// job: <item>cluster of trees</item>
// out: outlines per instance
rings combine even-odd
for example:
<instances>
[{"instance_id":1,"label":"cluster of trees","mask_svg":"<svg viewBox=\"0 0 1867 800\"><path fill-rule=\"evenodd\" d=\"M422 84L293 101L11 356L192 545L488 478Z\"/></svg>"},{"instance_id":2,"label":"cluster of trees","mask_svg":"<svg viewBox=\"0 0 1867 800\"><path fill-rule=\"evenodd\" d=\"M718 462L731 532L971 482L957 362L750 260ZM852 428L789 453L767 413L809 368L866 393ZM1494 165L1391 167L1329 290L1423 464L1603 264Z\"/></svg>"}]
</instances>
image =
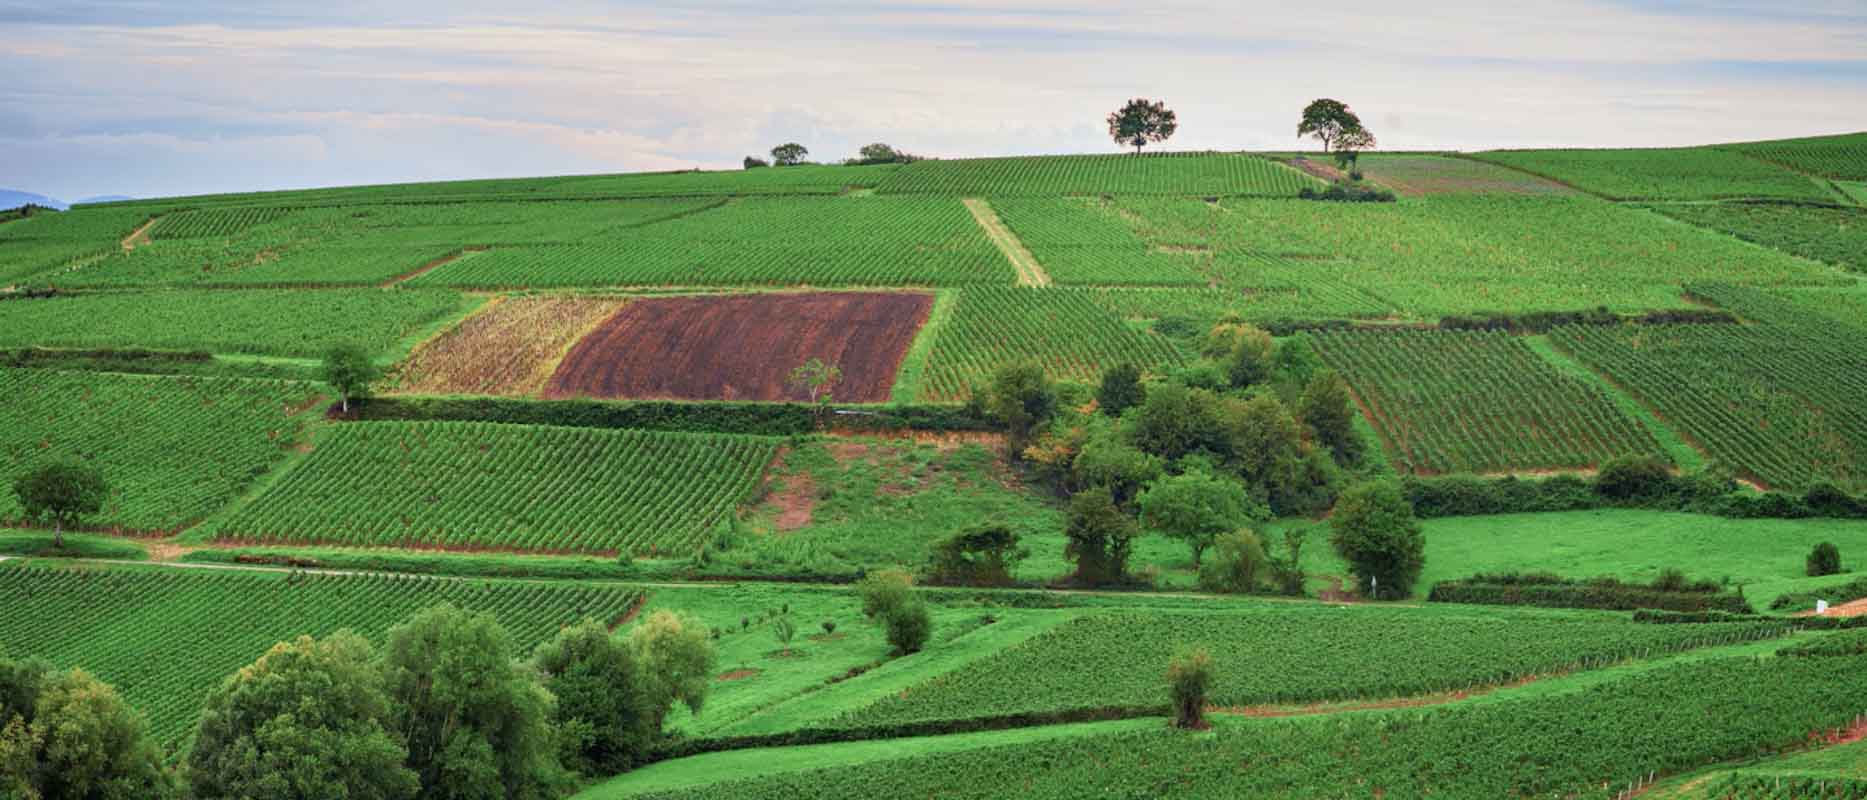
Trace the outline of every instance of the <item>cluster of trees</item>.
<instances>
[{"instance_id":1,"label":"cluster of trees","mask_svg":"<svg viewBox=\"0 0 1867 800\"><path fill-rule=\"evenodd\" d=\"M913 590L913 575L901 570L884 570L868 576L857 584L856 591L861 601L863 616L883 623L887 640L897 655L907 655L920 651L931 637L933 628L931 613L924 602Z\"/></svg>"},{"instance_id":2,"label":"cluster of trees","mask_svg":"<svg viewBox=\"0 0 1867 800\"><path fill-rule=\"evenodd\" d=\"M636 766L661 738L666 717L677 704L701 711L715 660L707 630L691 618L659 610L621 639L595 620L569 627L521 661L509 636L493 617L442 605L421 612L390 632L381 651L350 631L280 643L210 694L190 748L172 772L146 737L143 721L111 688L79 670L59 672L40 662L0 661L0 787L8 796L36 800L186 797L203 798L552 798L574 788L576 773L609 774Z\"/></svg>"},{"instance_id":3,"label":"cluster of trees","mask_svg":"<svg viewBox=\"0 0 1867 800\"><path fill-rule=\"evenodd\" d=\"M810 151L803 145L792 141L773 148L768 159L747 155L742 162L743 168L750 169L775 166L780 167L813 163L806 160ZM866 165L896 163L910 163L921 158L887 144L878 142L862 146L855 157L840 162L845 165Z\"/></svg>"},{"instance_id":4,"label":"cluster of trees","mask_svg":"<svg viewBox=\"0 0 1867 800\"><path fill-rule=\"evenodd\" d=\"M1128 563L1135 537L1147 532L1180 540L1188 547L1203 586L1215 591L1250 592L1271 588L1300 594L1302 529L1289 531L1274 556L1255 529L1273 518L1317 514L1336 507L1333 541L1366 583L1405 595L1423 560L1419 528L1399 487L1389 482L1341 491L1361 467L1364 444L1353 428L1354 413L1346 383L1321 366L1302 338L1279 343L1264 331L1242 321L1226 319L1204 334L1197 363L1153 381L1130 363L1109 368L1096 389L1095 412L1084 413L1065 401L1037 363L1011 364L996 371L989 387L975 388L972 403L1006 427L1010 452L1068 500L1066 557L1075 565L1074 582L1090 586L1129 582Z\"/></svg>"}]
</instances>

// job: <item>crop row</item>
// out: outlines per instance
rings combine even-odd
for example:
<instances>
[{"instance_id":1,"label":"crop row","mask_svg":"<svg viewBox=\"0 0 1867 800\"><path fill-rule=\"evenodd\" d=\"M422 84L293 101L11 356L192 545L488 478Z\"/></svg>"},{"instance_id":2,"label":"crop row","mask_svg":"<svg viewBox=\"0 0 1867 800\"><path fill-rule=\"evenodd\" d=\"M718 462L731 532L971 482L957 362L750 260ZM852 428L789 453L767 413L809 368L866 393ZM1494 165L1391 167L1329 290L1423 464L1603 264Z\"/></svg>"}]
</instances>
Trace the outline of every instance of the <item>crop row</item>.
<instances>
[{"instance_id":1,"label":"crop row","mask_svg":"<svg viewBox=\"0 0 1867 800\"><path fill-rule=\"evenodd\" d=\"M524 653L565 625L590 617L610 624L620 620L640 594L628 587L457 580L370 575L293 575L199 570L62 568L5 563L0 570L0 645L10 655L42 658L60 666L80 666L115 686L150 722L153 735L172 750L187 737L207 692L231 673L257 659L275 643L301 635L322 636L347 628L380 643L388 629L423 608L442 603L495 615Z\"/></svg>"},{"instance_id":2,"label":"crop row","mask_svg":"<svg viewBox=\"0 0 1867 800\"><path fill-rule=\"evenodd\" d=\"M85 522L136 531L174 530L233 500L301 440L318 387L284 381L123 375L0 368L0 474L7 480L51 459L80 459L98 467L112 491L103 511ZM0 492L0 521L18 522L21 510L12 491Z\"/></svg>"},{"instance_id":3,"label":"crop row","mask_svg":"<svg viewBox=\"0 0 1867 800\"><path fill-rule=\"evenodd\" d=\"M1452 800L1528 798L1612 799L1639 780L1799 745L1811 731L1830 728L1859 713L1867 681L1867 657L1803 664L1772 658L1721 658L1650 670L1570 691L1444 708L1275 720L1221 719L1213 732L1189 732L1160 727L873 761L834 768L770 774L681 790L629 794L628 777L586 794L588 800L625 796L663 800L830 800L865 797L997 798L1011 794L1036 800L1090 797L1225 798L1296 800L1300 798L1431 797ZM1390 660L1352 663L1345 671L1371 671L1407 665L1418 650L1397 652ZM1250 660L1284 651L1280 644L1246 656Z\"/></svg>"},{"instance_id":4,"label":"crop row","mask_svg":"<svg viewBox=\"0 0 1867 800\"><path fill-rule=\"evenodd\" d=\"M152 212L138 209L107 207L60 213L42 212L27 218L0 225L0 288L31 278L48 278L48 274L57 276L59 268L90 261L120 250L122 240L150 218Z\"/></svg>"},{"instance_id":5,"label":"crop row","mask_svg":"<svg viewBox=\"0 0 1867 800\"><path fill-rule=\"evenodd\" d=\"M1126 155L1041 156L918 161L901 168L877 186L880 194L926 194L997 197L1126 194L1293 197L1304 187L1322 185L1320 181L1299 171L1260 157L1233 153L1187 152Z\"/></svg>"},{"instance_id":6,"label":"crop row","mask_svg":"<svg viewBox=\"0 0 1867 800\"><path fill-rule=\"evenodd\" d=\"M1727 146L1727 148L1800 171L1840 180L1867 181L1867 132L1832 136L1770 141Z\"/></svg>"},{"instance_id":7,"label":"crop row","mask_svg":"<svg viewBox=\"0 0 1867 800\"><path fill-rule=\"evenodd\" d=\"M216 528L219 537L244 541L567 552L690 554L749 492L775 453L775 440L754 437L526 426L467 422L373 422L341 425L320 439L317 449Z\"/></svg>"},{"instance_id":8,"label":"crop row","mask_svg":"<svg viewBox=\"0 0 1867 800\"><path fill-rule=\"evenodd\" d=\"M1867 485L1867 357L1854 347L1783 328L1756 326L1655 326L1636 328L1564 327L1551 334L1556 343L1637 396L1717 460L1768 486L1797 490L1823 480L1856 487Z\"/></svg>"},{"instance_id":9,"label":"crop row","mask_svg":"<svg viewBox=\"0 0 1867 800\"><path fill-rule=\"evenodd\" d=\"M399 389L409 393L526 396L540 393L563 356L576 340L622 307L624 300L575 296L497 297L462 322L416 348L399 369Z\"/></svg>"},{"instance_id":10,"label":"crop row","mask_svg":"<svg viewBox=\"0 0 1867 800\"><path fill-rule=\"evenodd\" d=\"M1784 168L1730 150L1702 147L1667 149L1493 151L1477 154L1476 158L1513 167L1616 200L1711 200L1737 198L1768 198L1825 201L1833 199L1827 190L1815 181Z\"/></svg>"},{"instance_id":11,"label":"crop row","mask_svg":"<svg viewBox=\"0 0 1867 800\"><path fill-rule=\"evenodd\" d=\"M1655 205L1655 210L1673 218L1723 232L1767 247L1867 273L1867 209L1768 204L1723 203L1715 204Z\"/></svg>"},{"instance_id":12,"label":"crop row","mask_svg":"<svg viewBox=\"0 0 1867 800\"><path fill-rule=\"evenodd\" d=\"M1603 389L1559 371L1520 339L1501 332L1400 330L1319 333L1313 337L1319 356L1347 380L1391 450L1397 467L1422 474L1592 467L1620 455L1661 453L1661 448L1651 434L1621 411Z\"/></svg>"},{"instance_id":13,"label":"crop row","mask_svg":"<svg viewBox=\"0 0 1867 800\"><path fill-rule=\"evenodd\" d=\"M335 289L286 292L263 290L165 290L145 292L74 295L0 302L0 347L143 348L321 358L335 343L354 342L377 354L392 350L403 338L462 308L466 299L457 292L442 290Z\"/></svg>"},{"instance_id":14,"label":"crop row","mask_svg":"<svg viewBox=\"0 0 1867 800\"><path fill-rule=\"evenodd\" d=\"M1051 379L1091 383L1109 366L1128 361L1146 369L1179 365L1181 357L1171 341L1159 335L1131 328L1122 318L1098 305L1092 289L971 287L961 290L951 316L935 332L920 393L921 400L940 402L965 399L975 387L988 383L993 372L1003 365L1031 359L1041 364Z\"/></svg>"},{"instance_id":15,"label":"crop row","mask_svg":"<svg viewBox=\"0 0 1867 800\"><path fill-rule=\"evenodd\" d=\"M1161 713L1167 708L1160 677L1167 655L1191 646L1208 649L1218 666L1209 700L1218 706L1251 706L1397 697L1495 684L1718 643L1782 635L1781 625L1654 626L1606 615L1455 612L1429 614L1396 610L1361 610L1344 614L1315 609L1268 609L1237 612L1115 612L1079 617L1016 646L968 664L833 720L831 726L853 728L1024 715L1069 714L1104 710Z\"/></svg>"}]
</instances>

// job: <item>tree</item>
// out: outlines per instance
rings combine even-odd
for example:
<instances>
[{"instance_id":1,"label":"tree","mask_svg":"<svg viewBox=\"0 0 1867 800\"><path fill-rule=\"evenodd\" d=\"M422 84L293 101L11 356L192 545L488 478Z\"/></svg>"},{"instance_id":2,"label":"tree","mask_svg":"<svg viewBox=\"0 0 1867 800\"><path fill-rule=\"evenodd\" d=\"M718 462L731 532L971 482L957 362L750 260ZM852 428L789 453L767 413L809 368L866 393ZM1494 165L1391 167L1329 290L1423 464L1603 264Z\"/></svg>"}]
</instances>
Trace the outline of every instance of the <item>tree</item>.
<instances>
[{"instance_id":1,"label":"tree","mask_svg":"<svg viewBox=\"0 0 1867 800\"><path fill-rule=\"evenodd\" d=\"M350 401L367 399L370 395L370 385L380 377L380 371L364 348L354 343L342 343L333 347L327 352L323 364L323 378L339 396L342 411L348 414Z\"/></svg>"},{"instance_id":2,"label":"tree","mask_svg":"<svg viewBox=\"0 0 1867 800\"><path fill-rule=\"evenodd\" d=\"M1055 411L1057 403L1055 389L1046 376L1042 366L1034 361L1021 361L1002 366L994 374L987 408L992 417L1006 426L1008 434L1008 444L1013 454L1020 454L1030 442L1036 429L1049 420Z\"/></svg>"},{"instance_id":3,"label":"tree","mask_svg":"<svg viewBox=\"0 0 1867 800\"><path fill-rule=\"evenodd\" d=\"M1198 576L1200 586L1208 591L1224 593L1249 593L1256 590L1271 562L1264 550L1262 540L1250 529L1241 529L1216 537L1211 553L1199 567Z\"/></svg>"},{"instance_id":4,"label":"tree","mask_svg":"<svg viewBox=\"0 0 1867 800\"><path fill-rule=\"evenodd\" d=\"M1353 427L1354 414L1351 397L1345 382L1333 372L1324 371L1314 374L1297 402L1297 416L1310 431L1316 443L1328 449L1336 462L1345 466L1356 463L1361 459L1363 443Z\"/></svg>"},{"instance_id":5,"label":"tree","mask_svg":"<svg viewBox=\"0 0 1867 800\"><path fill-rule=\"evenodd\" d=\"M897 655L908 655L920 651L930 638L933 626L931 615L924 602L917 598L911 598L890 608L883 615L887 641L893 646Z\"/></svg>"},{"instance_id":6,"label":"tree","mask_svg":"<svg viewBox=\"0 0 1867 800\"><path fill-rule=\"evenodd\" d=\"M1019 547L1017 534L1004 525L987 525L964 530L946 537L934 545L928 572L930 582L953 585L990 586L1011 584L1017 564L1029 553Z\"/></svg>"},{"instance_id":7,"label":"tree","mask_svg":"<svg viewBox=\"0 0 1867 800\"><path fill-rule=\"evenodd\" d=\"M1137 411L1124 421L1127 437L1139 450L1172 461L1196 451L1204 450L1219 454L1229 449L1227 436L1220 420L1218 398L1210 391L1190 388L1177 382L1154 387L1149 391Z\"/></svg>"},{"instance_id":8,"label":"tree","mask_svg":"<svg viewBox=\"0 0 1867 800\"><path fill-rule=\"evenodd\" d=\"M912 593L913 576L903 570L887 569L867 575L855 585L855 591L861 603L863 616L872 619L876 618L888 609L906 601Z\"/></svg>"},{"instance_id":9,"label":"tree","mask_svg":"<svg viewBox=\"0 0 1867 800\"><path fill-rule=\"evenodd\" d=\"M68 525L75 525L84 517L101 511L108 498L109 488L101 472L94 466L78 461L61 460L45 464L16 478L13 489L25 519L37 521L50 520L54 525L55 547L63 548L62 531Z\"/></svg>"},{"instance_id":10,"label":"tree","mask_svg":"<svg viewBox=\"0 0 1867 800\"><path fill-rule=\"evenodd\" d=\"M1345 104L1336 100L1324 98L1315 100L1304 109L1297 131L1299 137L1308 136L1321 140L1325 152L1329 152L1332 145L1349 132L1361 130L1363 126L1358 116Z\"/></svg>"},{"instance_id":11,"label":"tree","mask_svg":"<svg viewBox=\"0 0 1867 800\"><path fill-rule=\"evenodd\" d=\"M1654 497L1665 492L1672 484L1671 468L1666 461L1656 456L1648 455L1629 455L1613 458L1600 467L1595 479L1595 490L1604 497L1619 500L1634 500Z\"/></svg>"},{"instance_id":12,"label":"tree","mask_svg":"<svg viewBox=\"0 0 1867 800\"><path fill-rule=\"evenodd\" d=\"M1112 417L1119 417L1123 411L1140 403L1146 394L1141 382L1141 373L1138 367L1129 361L1110 367L1103 373L1097 395L1098 407L1101 412Z\"/></svg>"},{"instance_id":13,"label":"tree","mask_svg":"<svg viewBox=\"0 0 1867 800\"><path fill-rule=\"evenodd\" d=\"M531 662L543 677L543 686L557 698L556 715L559 758L567 765L585 774L607 774L625 771L639 763L660 732L652 725L655 716L641 667L626 642L612 635L602 623L589 619L561 630L555 638L538 646Z\"/></svg>"},{"instance_id":14,"label":"tree","mask_svg":"<svg viewBox=\"0 0 1867 800\"><path fill-rule=\"evenodd\" d=\"M769 167L770 163L763 159L748 155L743 159L742 164L743 168L747 170Z\"/></svg>"},{"instance_id":15,"label":"tree","mask_svg":"<svg viewBox=\"0 0 1867 800\"><path fill-rule=\"evenodd\" d=\"M1407 597L1424 564L1424 534L1397 482L1376 481L1356 485L1343 493L1330 520L1333 547L1349 566L1358 586L1369 587L1371 599Z\"/></svg>"},{"instance_id":16,"label":"tree","mask_svg":"<svg viewBox=\"0 0 1867 800\"><path fill-rule=\"evenodd\" d=\"M779 145L771 150L773 163L777 166L790 166L799 164L808 154L807 148L800 144L793 142Z\"/></svg>"},{"instance_id":17,"label":"tree","mask_svg":"<svg viewBox=\"0 0 1867 800\"><path fill-rule=\"evenodd\" d=\"M1175 716L1174 726L1185 729L1203 729L1207 727L1204 716L1207 695L1214 676L1213 660L1208 652L1202 648L1181 653L1170 660L1167 675L1167 680Z\"/></svg>"},{"instance_id":18,"label":"tree","mask_svg":"<svg viewBox=\"0 0 1867 800\"><path fill-rule=\"evenodd\" d=\"M1376 140L1373 134L1363 128L1357 127L1340 133L1334 142L1334 155L1339 168L1350 172L1351 179L1359 179L1360 175L1355 169L1358 164L1359 152L1376 147Z\"/></svg>"},{"instance_id":19,"label":"tree","mask_svg":"<svg viewBox=\"0 0 1867 800\"><path fill-rule=\"evenodd\" d=\"M1274 396L1258 395L1242 401L1228 398L1221 409L1221 418L1240 477L1266 497L1292 493L1303 479L1302 461L1304 456L1301 429L1293 416ZM1285 511L1273 503L1273 511Z\"/></svg>"},{"instance_id":20,"label":"tree","mask_svg":"<svg viewBox=\"0 0 1867 800\"><path fill-rule=\"evenodd\" d=\"M1837 546L1831 542L1824 542L1815 546L1806 559L1806 572L1808 576L1815 577L1839 574L1842 570L1840 554Z\"/></svg>"},{"instance_id":21,"label":"tree","mask_svg":"<svg viewBox=\"0 0 1867 800\"><path fill-rule=\"evenodd\" d=\"M1076 490L1093 487L1107 488L1120 508L1129 508L1143 487L1160 476L1163 470L1162 458L1141 451L1123 440L1118 431L1105 428L1090 432L1071 464L1071 478Z\"/></svg>"},{"instance_id":22,"label":"tree","mask_svg":"<svg viewBox=\"0 0 1867 800\"><path fill-rule=\"evenodd\" d=\"M1067 516L1065 557L1076 564L1075 579L1082 584L1095 585L1117 582L1126 576L1126 567L1136 529L1135 523L1116 506L1110 491L1102 488L1093 488L1075 494L1071 499Z\"/></svg>"},{"instance_id":23,"label":"tree","mask_svg":"<svg viewBox=\"0 0 1867 800\"><path fill-rule=\"evenodd\" d=\"M1160 101L1154 101L1143 98L1134 98L1107 117L1108 129L1113 140L1119 145L1134 146L1137 156L1145 144L1163 142L1177 131L1177 116Z\"/></svg>"},{"instance_id":24,"label":"tree","mask_svg":"<svg viewBox=\"0 0 1867 800\"><path fill-rule=\"evenodd\" d=\"M353 633L341 631L319 641L305 635L276 645L253 664L229 677L208 698L186 761L193 795L200 798L268 797L273 798L414 798L422 789L416 773L404 766L408 751L389 733L392 717L391 704L370 643Z\"/></svg>"},{"instance_id":25,"label":"tree","mask_svg":"<svg viewBox=\"0 0 1867 800\"><path fill-rule=\"evenodd\" d=\"M382 661L385 685L392 704L392 730L399 734L408 751L407 766L420 777L422 799L447 800L499 797L538 800L554 796L566 784L550 725L554 701L529 668L515 663L511 637L491 614L470 612L445 604L425 609L389 631Z\"/></svg>"},{"instance_id":26,"label":"tree","mask_svg":"<svg viewBox=\"0 0 1867 800\"><path fill-rule=\"evenodd\" d=\"M861 147L855 163L864 164L905 163L916 160L914 156L896 149L886 143L874 143Z\"/></svg>"},{"instance_id":27,"label":"tree","mask_svg":"<svg viewBox=\"0 0 1867 800\"><path fill-rule=\"evenodd\" d=\"M18 661L0 657L0 796L38 800L138 800L171 796L174 786L155 744L147 738L144 720L112 688L81 669L58 671L41 660Z\"/></svg>"},{"instance_id":28,"label":"tree","mask_svg":"<svg viewBox=\"0 0 1867 800\"><path fill-rule=\"evenodd\" d=\"M713 674L716 656L707 626L694 616L663 609L654 612L629 633L628 642L649 688L648 697L654 730L662 730L667 715L677 703L685 705L693 715L701 713Z\"/></svg>"},{"instance_id":29,"label":"tree","mask_svg":"<svg viewBox=\"0 0 1867 800\"><path fill-rule=\"evenodd\" d=\"M1232 531L1251 521L1268 519L1268 512L1249 498L1244 487L1236 481L1214 476L1202 471L1188 471L1180 475L1163 477L1151 483L1138 499L1142 522L1149 530L1184 541L1191 549L1195 566L1199 565L1205 551L1219 535Z\"/></svg>"},{"instance_id":30,"label":"tree","mask_svg":"<svg viewBox=\"0 0 1867 800\"><path fill-rule=\"evenodd\" d=\"M1261 383L1270 377L1276 358L1275 342L1268 332L1246 323L1220 323L1209 332L1202 346L1202 354L1214 359L1224 371L1232 388L1244 388Z\"/></svg>"},{"instance_id":31,"label":"tree","mask_svg":"<svg viewBox=\"0 0 1867 800\"><path fill-rule=\"evenodd\" d=\"M806 394L810 403L814 406L819 426L823 424L830 405L833 401L832 387L841 380L842 374L839 367L817 358L813 358L789 372L786 383L793 389Z\"/></svg>"}]
</instances>

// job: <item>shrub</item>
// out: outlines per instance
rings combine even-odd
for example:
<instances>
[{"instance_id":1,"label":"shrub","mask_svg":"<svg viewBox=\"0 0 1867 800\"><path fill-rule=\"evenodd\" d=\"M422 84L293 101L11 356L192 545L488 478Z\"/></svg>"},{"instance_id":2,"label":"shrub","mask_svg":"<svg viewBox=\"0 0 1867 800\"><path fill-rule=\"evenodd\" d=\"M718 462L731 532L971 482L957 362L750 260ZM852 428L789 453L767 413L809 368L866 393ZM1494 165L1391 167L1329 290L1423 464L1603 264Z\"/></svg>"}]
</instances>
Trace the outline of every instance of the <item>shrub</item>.
<instances>
[{"instance_id":1,"label":"shrub","mask_svg":"<svg viewBox=\"0 0 1867 800\"><path fill-rule=\"evenodd\" d=\"M1016 565L1029 553L1019 547L1017 534L1002 525L978 527L954 534L935 544L929 571L929 582L940 584L976 586L1000 586L1012 584Z\"/></svg>"},{"instance_id":2,"label":"shrub","mask_svg":"<svg viewBox=\"0 0 1867 800\"><path fill-rule=\"evenodd\" d=\"M1842 572L1840 554L1837 546L1830 542L1824 542L1815 546L1806 559L1806 571L1808 576L1817 577L1838 574Z\"/></svg>"},{"instance_id":3,"label":"shrub","mask_svg":"<svg viewBox=\"0 0 1867 800\"><path fill-rule=\"evenodd\" d=\"M1179 654L1170 661L1167 673L1167 680L1175 716L1175 726L1186 729L1202 729L1207 727L1204 716L1207 695L1214 676L1213 660L1208 652L1202 648Z\"/></svg>"},{"instance_id":4,"label":"shrub","mask_svg":"<svg viewBox=\"0 0 1867 800\"><path fill-rule=\"evenodd\" d=\"M1134 521L1121 512L1108 489L1094 488L1077 493L1070 501L1065 533L1067 540L1065 557L1076 564L1075 579L1080 583L1095 585L1117 582L1124 578L1136 528Z\"/></svg>"},{"instance_id":5,"label":"shrub","mask_svg":"<svg viewBox=\"0 0 1867 800\"><path fill-rule=\"evenodd\" d=\"M1380 480L1354 486L1344 493L1331 518L1332 543L1337 552L1347 563L1359 586L1369 586L1374 599L1407 597L1424 564L1424 533L1396 483Z\"/></svg>"},{"instance_id":6,"label":"shrub","mask_svg":"<svg viewBox=\"0 0 1867 800\"><path fill-rule=\"evenodd\" d=\"M1138 367L1132 363L1123 363L1111 367L1103 373L1097 395L1098 407L1101 412L1110 416L1119 416L1125 409L1139 404L1144 396L1144 389L1141 383L1141 373Z\"/></svg>"},{"instance_id":7,"label":"shrub","mask_svg":"<svg viewBox=\"0 0 1867 800\"><path fill-rule=\"evenodd\" d=\"M837 626L834 620L826 619L821 624L822 630L826 636L833 634Z\"/></svg>"},{"instance_id":8,"label":"shrub","mask_svg":"<svg viewBox=\"0 0 1867 800\"><path fill-rule=\"evenodd\" d=\"M932 628L931 614L923 602L911 598L890 608L884 614L887 641L892 645L898 655L907 655L920 651L931 636Z\"/></svg>"},{"instance_id":9,"label":"shrub","mask_svg":"<svg viewBox=\"0 0 1867 800\"><path fill-rule=\"evenodd\" d=\"M73 800L170 797L174 786L164 767L162 755L147 735L142 717L112 688L79 668L60 672L41 660L15 661L0 656L0 791L5 797L38 800Z\"/></svg>"},{"instance_id":10,"label":"shrub","mask_svg":"<svg viewBox=\"0 0 1867 800\"><path fill-rule=\"evenodd\" d=\"M1162 477L1151 483L1138 499L1142 520L1149 530L1183 541L1189 546L1195 566L1201 563L1204 552L1218 536L1254 520L1261 521L1269 518L1269 512L1250 498L1242 484L1235 480L1215 476L1203 471L1189 470L1179 475Z\"/></svg>"},{"instance_id":11,"label":"shrub","mask_svg":"<svg viewBox=\"0 0 1867 800\"><path fill-rule=\"evenodd\" d=\"M1596 491L1605 497L1617 500L1629 500L1648 499L1664 494L1674 481L1669 465L1657 456L1643 455L1639 456L1622 456L1611 460L1601 467L1595 481Z\"/></svg>"},{"instance_id":12,"label":"shrub","mask_svg":"<svg viewBox=\"0 0 1867 800\"><path fill-rule=\"evenodd\" d=\"M1055 412L1058 403L1056 389L1047 377L1042 366L1033 360L1004 365L994 373L986 409L994 419L1006 427L1009 449L1014 456L1022 452L1032 439L1036 430L1049 420Z\"/></svg>"},{"instance_id":13,"label":"shrub","mask_svg":"<svg viewBox=\"0 0 1867 800\"><path fill-rule=\"evenodd\" d=\"M875 618L887 610L903 603L911 597L912 575L900 570L884 570L867 576L856 584L855 590L861 601L864 617Z\"/></svg>"},{"instance_id":14,"label":"shrub","mask_svg":"<svg viewBox=\"0 0 1867 800\"><path fill-rule=\"evenodd\" d=\"M1217 536L1210 554L1199 568L1199 585L1208 591L1241 594L1255 591L1269 563L1260 538L1248 528Z\"/></svg>"},{"instance_id":15,"label":"shrub","mask_svg":"<svg viewBox=\"0 0 1867 800\"><path fill-rule=\"evenodd\" d=\"M556 699L554 717L558 733L560 759L567 765L587 774L620 772L640 763L659 732L651 726L654 714L639 664L625 642L611 635L604 624L590 619L561 630L555 638L538 646L531 661Z\"/></svg>"}]
</instances>

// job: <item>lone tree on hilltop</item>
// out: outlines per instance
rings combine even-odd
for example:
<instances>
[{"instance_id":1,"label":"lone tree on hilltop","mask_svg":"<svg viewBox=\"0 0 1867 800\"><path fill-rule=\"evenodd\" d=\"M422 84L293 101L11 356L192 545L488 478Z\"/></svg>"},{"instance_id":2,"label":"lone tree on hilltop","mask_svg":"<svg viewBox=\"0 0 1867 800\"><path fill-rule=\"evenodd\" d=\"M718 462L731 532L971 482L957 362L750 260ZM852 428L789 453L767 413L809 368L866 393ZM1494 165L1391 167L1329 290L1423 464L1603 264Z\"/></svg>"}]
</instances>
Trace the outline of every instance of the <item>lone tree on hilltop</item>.
<instances>
[{"instance_id":1,"label":"lone tree on hilltop","mask_svg":"<svg viewBox=\"0 0 1867 800\"><path fill-rule=\"evenodd\" d=\"M1361 151L1375 147L1376 140L1373 134L1363 127L1341 133L1335 142L1334 156L1339 168L1352 172L1351 176L1358 179L1359 174L1353 172L1358 166L1358 158Z\"/></svg>"},{"instance_id":2,"label":"lone tree on hilltop","mask_svg":"<svg viewBox=\"0 0 1867 800\"><path fill-rule=\"evenodd\" d=\"M873 143L860 148L858 157L853 163L861 164L907 163L918 159L914 156L884 143Z\"/></svg>"},{"instance_id":3,"label":"lone tree on hilltop","mask_svg":"<svg viewBox=\"0 0 1867 800\"><path fill-rule=\"evenodd\" d=\"M1329 152L1347 134L1357 131L1366 132L1360 119L1346 104L1336 100L1325 98L1313 101L1304 110L1297 130L1299 137L1314 137L1321 141L1325 152ZM1370 136L1367 146L1372 146L1372 136Z\"/></svg>"},{"instance_id":4,"label":"lone tree on hilltop","mask_svg":"<svg viewBox=\"0 0 1867 800\"><path fill-rule=\"evenodd\" d=\"M771 150L774 166L790 166L799 164L808 154L808 149L799 143L792 142L779 145Z\"/></svg>"},{"instance_id":5,"label":"lone tree on hilltop","mask_svg":"<svg viewBox=\"0 0 1867 800\"><path fill-rule=\"evenodd\" d=\"M365 400L370 395L370 385L380 377L380 371L363 348L353 343L338 344L326 353L323 365L324 380L338 393L342 412L348 413L350 400Z\"/></svg>"},{"instance_id":6,"label":"lone tree on hilltop","mask_svg":"<svg viewBox=\"0 0 1867 800\"><path fill-rule=\"evenodd\" d=\"M1177 131L1177 119L1175 113L1167 108L1163 101L1153 101L1143 98L1136 98L1127 102L1123 107L1109 115L1107 120L1111 137L1119 145L1134 147L1137 156L1145 144L1163 142Z\"/></svg>"},{"instance_id":7,"label":"lone tree on hilltop","mask_svg":"<svg viewBox=\"0 0 1867 800\"><path fill-rule=\"evenodd\" d=\"M16 478L13 488L25 517L32 520L50 519L54 525L55 547L63 548L62 530L65 525L77 523L83 516L100 512L108 496L108 487L102 474L96 467L76 461L60 461L44 465Z\"/></svg>"}]
</instances>

